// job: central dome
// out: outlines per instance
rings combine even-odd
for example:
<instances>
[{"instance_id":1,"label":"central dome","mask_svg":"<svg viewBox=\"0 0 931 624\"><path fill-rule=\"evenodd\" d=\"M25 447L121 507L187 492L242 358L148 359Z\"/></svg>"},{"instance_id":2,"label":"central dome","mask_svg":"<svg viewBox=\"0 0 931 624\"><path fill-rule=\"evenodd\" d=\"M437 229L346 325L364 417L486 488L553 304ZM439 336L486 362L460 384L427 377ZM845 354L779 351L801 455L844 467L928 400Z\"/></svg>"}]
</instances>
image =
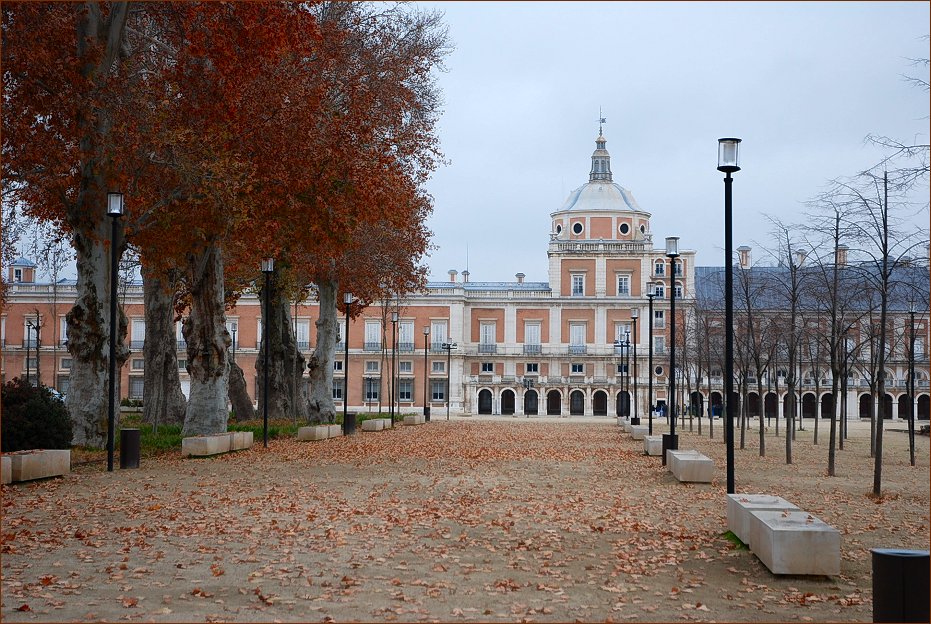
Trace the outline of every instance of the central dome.
<instances>
[{"instance_id":1,"label":"central dome","mask_svg":"<svg viewBox=\"0 0 931 624\"><path fill-rule=\"evenodd\" d=\"M571 192L559 212L568 211L641 211L630 191L613 182L599 181L590 181Z\"/></svg>"}]
</instances>

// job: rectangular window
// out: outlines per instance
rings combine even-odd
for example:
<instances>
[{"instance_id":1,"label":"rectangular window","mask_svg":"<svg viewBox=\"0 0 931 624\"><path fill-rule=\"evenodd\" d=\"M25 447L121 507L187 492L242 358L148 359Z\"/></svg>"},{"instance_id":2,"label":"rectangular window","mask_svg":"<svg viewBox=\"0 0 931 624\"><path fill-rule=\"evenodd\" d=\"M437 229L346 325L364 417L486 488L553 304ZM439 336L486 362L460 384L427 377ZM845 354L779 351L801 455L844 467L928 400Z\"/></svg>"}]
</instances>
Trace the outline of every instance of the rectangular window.
<instances>
[{"instance_id":1,"label":"rectangular window","mask_svg":"<svg viewBox=\"0 0 931 624\"><path fill-rule=\"evenodd\" d=\"M341 360L334 360L333 363L333 368L334 372L342 372L343 370L343 361Z\"/></svg>"},{"instance_id":2,"label":"rectangular window","mask_svg":"<svg viewBox=\"0 0 931 624\"><path fill-rule=\"evenodd\" d=\"M381 349L381 325L379 321L365 321L364 351L377 351Z\"/></svg>"},{"instance_id":3,"label":"rectangular window","mask_svg":"<svg viewBox=\"0 0 931 624\"><path fill-rule=\"evenodd\" d=\"M665 298L665 284L655 283L654 288L656 298L661 300Z\"/></svg>"},{"instance_id":4,"label":"rectangular window","mask_svg":"<svg viewBox=\"0 0 931 624\"><path fill-rule=\"evenodd\" d=\"M65 345L67 341L67 320L65 316L61 316L59 324L59 345Z\"/></svg>"},{"instance_id":5,"label":"rectangular window","mask_svg":"<svg viewBox=\"0 0 931 624\"><path fill-rule=\"evenodd\" d=\"M413 394L413 380L407 379L403 379L399 381L398 390L398 395L399 401L406 402L411 402Z\"/></svg>"},{"instance_id":6,"label":"rectangular window","mask_svg":"<svg viewBox=\"0 0 931 624\"><path fill-rule=\"evenodd\" d=\"M570 345L584 345L586 341L586 325L583 323L570 323Z\"/></svg>"},{"instance_id":7,"label":"rectangular window","mask_svg":"<svg viewBox=\"0 0 931 624\"><path fill-rule=\"evenodd\" d=\"M657 261L654 266L654 275L660 276L665 275L665 261Z\"/></svg>"},{"instance_id":8,"label":"rectangular window","mask_svg":"<svg viewBox=\"0 0 931 624\"><path fill-rule=\"evenodd\" d=\"M344 380L340 378L338 379L333 379L332 386L332 397L334 401L342 401L343 397L343 392Z\"/></svg>"},{"instance_id":9,"label":"rectangular window","mask_svg":"<svg viewBox=\"0 0 931 624\"><path fill-rule=\"evenodd\" d=\"M28 357L26 363L27 369L30 370L34 370L36 369L38 364L37 362L37 358L33 357Z\"/></svg>"},{"instance_id":10,"label":"rectangular window","mask_svg":"<svg viewBox=\"0 0 931 624\"><path fill-rule=\"evenodd\" d=\"M67 396L70 389L70 376L66 375L58 375L57 388L62 395Z\"/></svg>"},{"instance_id":11,"label":"rectangular window","mask_svg":"<svg viewBox=\"0 0 931 624\"><path fill-rule=\"evenodd\" d=\"M621 363L617 364L617 374L624 375L627 373L627 366L624 364L619 364Z\"/></svg>"},{"instance_id":12,"label":"rectangular window","mask_svg":"<svg viewBox=\"0 0 931 624\"><path fill-rule=\"evenodd\" d=\"M132 361L131 366L132 370L144 370L144 360L142 359L132 359Z\"/></svg>"},{"instance_id":13,"label":"rectangular window","mask_svg":"<svg viewBox=\"0 0 931 624\"><path fill-rule=\"evenodd\" d=\"M146 328L144 319L132 319L131 324L131 333L130 350L141 350L144 344Z\"/></svg>"},{"instance_id":14,"label":"rectangular window","mask_svg":"<svg viewBox=\"0 0 931 624\"><path fill-rule=\"evenodd\" d=\"M14 268L14 282L22 282L22 269L18 268Z\"/></svg>"},{"instance_id":15,"label":"rectangular window","mask_svg":"<svg viewBox=\"0 0 931 624\"><path fill-rule=\"evenodd\" d=\"M310 343L310 319L297 319L295 323L295 337L298 349L303 350L309 349Z\"/></svg>"},{"instance_id":16,"label":"rectangular window","mask_svg":"<svg viewBox=\"0 0 931 624\"><path fill-rule=\"evenodd\" d=\"M654 317L653 319L654 329L661 329L665 328L665 310L654 310Z\"/></svg>"},{"instance_id":17,"label":"rectangular window","mask_svg":"<svg viewBox=\"0 0 931 624\"><path fill-rule=\"evenodd\" d=\"M539 363L526 363L526 374L539 374Z\"/></svg>"},{"instance_id":18,"label":"rectangular window","mask_svg":"<svg viewBox=\"0 0 931 624\"><path fill-rule=\"evenodd\" d=\"M442 350L442 344L447 342L447 321L443 320L438 321L431 321L431 330L430 339L432 342L432 349L435 351Z\"/></svg>"},{"instance_id":19,"label":"rectangular window","mask_svg":"<svg viewBox=\"0 0 931 624\"><path fill-rule=\"evenodd\" d=\"M374 372L378 373L379 369L379 361L365 361L365 372L369 373Z\"/></svg>"},{"instance_id":20,"label":"rectangular window","mask_svg":"<svg viewBox=\"0 0 931 624\"><path fill-rule=\"evenodd\" d=\"M410 352L414 350L414 321L402 321L399 326L399 342L398 347L401 352Z\"/></svg>"},{"instance_id":21,"label":"rectangular window","mask_svg":"<svg viewBox=\"0 0 931 624\"><path fill-rule=\"evenodd\" d=\"M481 362L481 373L494 373L494 364L491 362Z\"/></svg>"},{"instance_id":22,"label":"rectangular window","mask_svg":"<svg viewBox=\"0 0 931 624\"><path fill-rule=\"evenodd\" d=\"M445 401L446 394L445 391L446 384L445 380L441 381L435 381L435 380L431 382L431 393L432 401Z\"/></svg>"},{"instance_id":23,"label":"rectangular window","mask_svg":"<svg viewBox=\"0 0 931 624\"><path fill-rule=\"evenodd\" d=\"M677 260L674 265L674 275L679 276L681 276L683 272L683 265L681 261Z\"/></svg>"},{"instance_id":24,"label":"rectangular window","mask_svg":"<svg viewBox=\"0 0 931 624\"><path fill-rule=\"evenodd\" d=\"M365 398L366 402L374 402L379 400L379 393L381 380L379 379L365 378Z\"/></svg>"},{"instance_id":25,"label":"rectangular window","mask_svg":"<svg viewBox=\"0 0 931 624\"><path fill-rule=\"evenodd\" d=\"M584 363L571 363L570 374L584 374Z\"/></svg>"},{"instance_id":26,"label":"rectangular window","mask_svg":"<svg viewBox=\"0 0 931 624\"><path fill-rule=\"evenodd\" d=\"M615 335L614 337L615 343L625 343L628 337L628 333L631 329L631 325L628 323L615 323Z\"/></svg>"},{"instance_id":27,"label":"rectangular window","mask_svg":"<svg viewBox=\"0 0 931 624\"><path fill-rule=\"evenodd\" d=\"M185 359L178 359L177 362L179 371L182 370L186 370L187 368L187 360Z\"/></svg>"},{"instance_id":28,"label":"rectangular window","mask_svg":"<svg viewBox=\"0 0 931 624\"><path fill-rule=\"evenodd\" d=\"M914 343L914 351L916 359L925 355L925 342L923 338L916 337Z\"/></svg>"},{"instance_id":29,"label":"rectangular window","mask_svg":"<svg viewBox=\"0 0 931 624\"><path fill-rule=\"evenodd\" d=\"M480 334L479 353L496 353L496 323L492 322L482 322L480 325Z\"/></svg>"},{"instance_id":30,"label":"rectangular window","mask_svg":"<svg viewBox=\"0 0 931 624\"><path fill-rule=\"evenodd\" d=\"M660 354L665 353L665 336L654 336L654 354Z\"/></svg>"},{"instance_id":31,"label":"rectangular window","mask_svg":"<svg viewBox=\"0 0 931 624\"><path fill-rule=\"evenodd\" d=\"M445 361L440 360L432 361L432 366L431 373L445 373L446 368Z\"/></svg>"},{"instance_id":32,"label":"rectangular window","mask_svg":"<svg viewBox=\"0 0 931 624\"><path fill-rule=\"evenodd\" d=\"M413 373L413 361L399 361L399 373Z\"/></svg>"},{"instance_id":33,"label":"rectangular window","mask_svg":"<svg viewBox=\"0 0 931 624\"><path fill-rule=\"evenodd\" d=\"M176 324L176 341L178 350L186 350L186 342L183 337L183 333L182 329L183 325L182 321L178 321ZM259 325L259 330L261 330L261 325ZM237 344L239 341L237 337Z\"/></svg>"},{"instance_id":34,"label":"rectangular window","mask_svg":"<svg viewBox=\"0 0 931 624\"><path fill-rule=\"evenodd\" d=\"M677 284L675 287L675 294L676 298L682 298L683 294L682 286Z\"/></svg>"},{"instance_id":35,"label":"rectangular window","mask_svg":"<svg viewBox=\"0 0 931 624\"><path fill-rule=\"evenodd\" d=\"M524 325L524 343L531 345L541 345L541 334L540 329L541 327L539 322L529 323L529 322Z\"/></svg>"},{"instance_id":36,"label":"rectangular window","mask_svg":"<svg viewBox=\"0 0 931 624\"><path fill-rule=\"evenodd\" d=\"M72 358L63 358L61 359L60 368L63 370L70 370L72 367Z\"/></svg>"},{"instance_id":37,"label":"rectangular window","mask_svg":"<svg viewBox=\"0 0 931 624\"><path fill-rule=\"evenodd\" d=\"M571 291L572 296L584 296L585 292L585 276L582 274L571 274L572 293Z\"/></svg>"},{"instance_id":38,"label":"rectangular window","mask_svg":"<svg viewBox=\"0 0 931 624\"><path fill-rule=\"evenodd\" d=\"M630 296L630 275L617 275L617 296Z\"/></svg>"},{"instance_id":39,"label":"rectangular window","mask_svg":"<svg viewBox=\"0 0 931 624\"><path fill-rule=\"evenodd\" d=\"M129 377L129 399L138 400L144 399L143 395L144 383L144 377Z\"/></svg>"}]
</instances>

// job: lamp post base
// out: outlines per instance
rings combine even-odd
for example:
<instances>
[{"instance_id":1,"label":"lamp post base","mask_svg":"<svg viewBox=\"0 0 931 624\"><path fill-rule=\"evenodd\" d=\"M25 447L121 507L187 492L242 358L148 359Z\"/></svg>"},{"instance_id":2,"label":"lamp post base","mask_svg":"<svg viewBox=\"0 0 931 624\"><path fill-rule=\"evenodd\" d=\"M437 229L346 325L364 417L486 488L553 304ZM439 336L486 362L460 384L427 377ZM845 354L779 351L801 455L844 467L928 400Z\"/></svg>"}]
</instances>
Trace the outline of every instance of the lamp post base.
<instances>
[{"instance_id":1,"label":"lamp post base","mask_svg":"<svg viewBox=\"0 0 931 624\"><path fill-rule=\"evenodd\" d=\"M430 406L425 406L423 409L423 413L426 422L430 422L430 413L431 409Z\"/></svg>"},{"instance_id":2,"label":"lamp post base","mask_svg":"<svg viewBox=\"0 0 931 624\"><path fill-rule=\"evenodd\" d=\"M667 465L667 450L678 450L678 434L663 434L662 439L662 465Z\"/></svg>"},{"instance_id":3,"label":"lamp post base","mask_svg":"<svg viewBox=\"0 0 931 624\"><path fill-rule=\"evenodd\" d=\"M352 412L348 412L344 417L343 428L343 434L347 436L355 433L356 429L356 413Z\"/></svg>"},{"instance_id":4,"label":"lamp post base","mask_svg":"<svg viewBox=\"0 0 931 624\"><path fill-rule=\"evenodd\" d=\"M630 424L633 425L640 425L640 420L642 420L638 417L631 417L630 420Z\"/></svg>"}]
</instances>

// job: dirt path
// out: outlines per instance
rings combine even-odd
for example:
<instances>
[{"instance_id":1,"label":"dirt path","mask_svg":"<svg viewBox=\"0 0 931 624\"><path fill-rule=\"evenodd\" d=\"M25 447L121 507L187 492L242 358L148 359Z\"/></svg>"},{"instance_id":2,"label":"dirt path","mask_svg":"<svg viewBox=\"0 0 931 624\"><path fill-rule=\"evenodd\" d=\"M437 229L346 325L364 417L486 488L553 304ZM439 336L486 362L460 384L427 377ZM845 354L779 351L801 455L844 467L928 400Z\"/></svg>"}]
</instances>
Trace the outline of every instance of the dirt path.
<instances>
[{"instance_id":1,"label":"dirt path","mask_svg":"<svg viewBox=\"0 0 931 624\"><path fill-rule=\"evenodd\" d=\"M682 485L614 424L533 419L497 420L462 419L314 443L281 440L243 452L205 460L182 460L176 456L145 460L141 469L106 473L96 466L81 468L64 478L2 488L2 621L140 620L145 621L518 621L679 621L871 621L871 547L929 548L929 438L917 438L918 467L908 467L907 435L887 430L883 500L868 497L873 477L867 426L857 424L838 459L838 477L826 478L827 428L815 448L809 431L798 433L793 466L784 465L784 440L767 435L768 457L759 459L755 433L735 456L738 492L779 494L842 532L842 574L837 577L775 577L750 553L725 541L724 450L719 422L714 441L680 426L680 448L697 448L714 459L720 474L712 485Z\"/></svg>"}]
</instances>

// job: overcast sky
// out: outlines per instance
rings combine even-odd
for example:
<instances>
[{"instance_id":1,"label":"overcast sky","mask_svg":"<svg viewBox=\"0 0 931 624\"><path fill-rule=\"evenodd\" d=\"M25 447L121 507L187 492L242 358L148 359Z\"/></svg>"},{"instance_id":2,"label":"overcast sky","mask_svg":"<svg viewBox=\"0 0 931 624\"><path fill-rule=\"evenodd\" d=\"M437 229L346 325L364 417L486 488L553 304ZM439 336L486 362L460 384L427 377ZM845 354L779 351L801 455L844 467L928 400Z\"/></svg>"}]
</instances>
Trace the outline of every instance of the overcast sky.
<instances>
[{"instance_id":1,"label":"overcast sky","mask_svg":"<svg viewBox=\"0 0 931 624\"><path fill-rule=\"evenodd\" d=\"M680 247L698 251L698 265L723 265L723 176L716 170L718 137L742 137L740 171L734 175L734 246L768 242L766 213L791 221L803 218L804 202L819 193L831 178L855 174L879 161L880 151L863 143L869 133L928 142L929 93L907 84L902 75L927 76L927 69L913 66L909 59L928 58L929 4L925 2L674 3L652 2L416 2L443 12L455 48L440 79L446 106L437 130L449 164L436 172L427 187L436 200L430 224L437 248L428 259L432 280L448 280L447 270L469 268L472 281L509 281L520 271L531 281L546 281L550 214L560 208L569 192L587 181L601 106L615 182L630 190L643 210L650 212L655 245L662 246L665 236L680 235ZM928 228L927 212L916 219Z\"/></svg>"}]
</instances>

